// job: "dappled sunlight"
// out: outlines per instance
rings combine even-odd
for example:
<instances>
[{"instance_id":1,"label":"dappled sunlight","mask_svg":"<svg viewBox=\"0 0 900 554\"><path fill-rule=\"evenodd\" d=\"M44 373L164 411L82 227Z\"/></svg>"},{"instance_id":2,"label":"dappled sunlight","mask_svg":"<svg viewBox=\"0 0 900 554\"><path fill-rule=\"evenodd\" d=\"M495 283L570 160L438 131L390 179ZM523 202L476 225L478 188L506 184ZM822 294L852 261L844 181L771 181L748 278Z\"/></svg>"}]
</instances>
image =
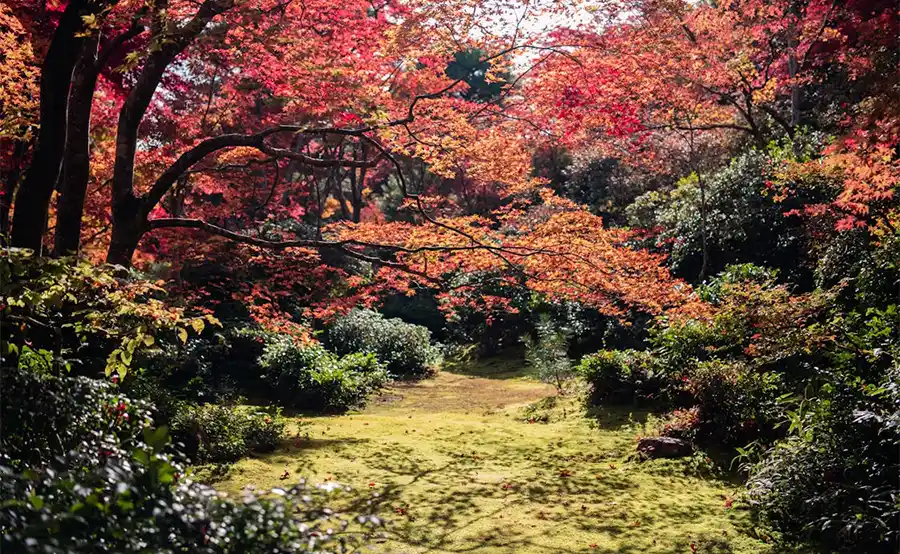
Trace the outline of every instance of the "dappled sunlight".
<instances>
[{"instance_id":1,"label":"dappled sunlight","mask_svg":"<svg viewBox=\"0 0 900 554\"><path fill-rule=\"evenodd\" d=\"M507 378L494 379L441 371L433 380L393 386L365 411L349 415L315 418L277 452L240 462L217 488L235 494L245 487L268 488L304 477L316 482L336 482L354 487L357 502L378 494L373 500L388 522L378 551L419 553L690 552L690 543L703 546L702 552L770 552L766 544L747 535L747 512L725 506L735 490L720 481L694 476L684 461L633 462L634 435L642 416L609 410L600 417L586 417L578 400L570 396L549 404L548 423L535 422L524 415L526 406L553 395L553 388L517 374L506 360ZM488 374L496 362L480 369ZM291 478L280 480L286 470Z\"/></svg>"}]
</instances>

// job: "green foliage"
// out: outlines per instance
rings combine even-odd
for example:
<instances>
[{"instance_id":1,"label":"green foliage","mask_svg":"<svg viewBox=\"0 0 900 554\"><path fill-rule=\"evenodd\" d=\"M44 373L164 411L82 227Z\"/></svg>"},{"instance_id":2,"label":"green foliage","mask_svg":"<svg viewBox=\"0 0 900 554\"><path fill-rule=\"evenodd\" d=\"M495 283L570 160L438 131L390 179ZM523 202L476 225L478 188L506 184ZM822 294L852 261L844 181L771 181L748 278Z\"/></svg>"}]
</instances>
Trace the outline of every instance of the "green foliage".
<instances>
[{"instance_id":1,"label":"green foliage","mask_svg":"<svg viewBox=\"0 0 900 554\"><path fill-rule=\"evenodd\" d=\"M399 319L386 319L380 314L373 311L356 309L335 321L328 330L327 341L329 347L339 354L364 353L373 353L394 377L415 377L424 375L440 362L440 350L431 343L431 333L424 327L403 322Z\"/></svg>"},{"instance_id":2,"label":"green foliage","mask_svg":"<svg viewBox=\"0 0 900 554\"><path fill-rule=\"evenodd\" d=\"M147 281L117 278L110 269L92 266L88 262L64 258L56 259L36 257L28 250L6 249L0 256L0 280L4 285L2 307L0 353L9 358L6 364L14 364L27 343L34 353L42 349L52 356L52 363L59 367L81 366L73 368L82 374L115 373L121 378L130 370L136 353L151 347L159 340L186 342L190 334L200 334L208 324L219 324L212 316L185 317L184 310L168 306L160 299L166 294L163 289Z\"/></svg>"},{"instance_id":3,"label":"green foliage","mask_svg":"<svg viewBox=\"0 0 900 554\"><path fill-rule=\"evenodd\" d=\"M615 403L639 402L665 396L672 384L661 374L650 352L635 350L602 350L593 354L583 357L575 372L589 384L591 394L590 401L594 403L608 402Z\"/></svg>"},{"instance_id":4,"label":"green foliage","mask_svg":"<svg viewBox=\"0 0 900 554\"><path fill-rule=\"evenodd\" d=\"M171 428L174 439L185 445L184 453L195 463L224 463L233 462L253 452L271 452L277 447L284 433L285 422L277 410L271 413L248 407L207 405L184 405L176 413L171 422Z\"/></svg>"},{"instance_id":5,"label":"green foliage","mask_svg":"<svg viewBox=\"0 0 900 554\"><path fill-rule=\"evenodd\" d=\"M685 382L685 388L691 395L697 411L698 424L695 439L700 443L735 447L744 445L763 436L771 438L775 428L783 419L783 406L779 402L783 389L777 374L770 372L757 372L744 363L719 360L710 360L697 364Z\"/></svg>"},{"instance_id":6,"label":"green foliage","mask_svg":"<svg viewBox=\"0 0 900 554\"><path fill-rule=\"evenodd\" d=\"M900 282L900 232L891 235L873 236L866 230L855 230L836 234L817 249L818 261L815 274L817 284L821 287L832 287L847 284L841 299L849 309L872 307L881 307L896 301Z\"/></svg>"},{"instance_id":7,"label":"green foliage","mask_svg":"<svg viewBox=\"0 0 900 554\"><path fill-rule=\"evenodd\" d=\"M488 56L486 52L476 48L472 48L454 53L453 61L449 62L445 70L447 77L456 80L464 80L470 88L461 95L470 101L483 102L495 100L508 85L512 77L506 72L496 73L492 76L488 76L492 68L490 62L482 60Z\"/></svg>"},{"instance_id":8,"label":"green foliage","mask_svg":"<svg viewBox=\"0 0 900 554\"><path fill-rule=\"evenodd\" d=\"M198 336L190 337L185 344L174 344L162 340L156 347L145 352L136 359L141 371L135 372L123 382L130 395L150 399L155 405L159 414L166 419L175 413L169 406L177 402L200 403L238 403L242 396L256 397L265 395L267 391L260 381L257 361L272 334L253 327L227 327L220 330L208 330Z\"/></svg>"},{"instance_id":9,"label":"green foliage","mask_svg":"<svg viewBox=\"0 0 900 554\"><path fill-rule=\"evenodd\" d=\"M791 435L771 449L760 463L753 466L748 486L749 498L760 520L790 540L812 541L843 552L894 553L900 546L900 530L896 525L900 517L900 460L897 455L900 444L900 365L879 385L867 385L856 379L825 384L818 396L804 403L791 413Z\"/></svg>"},{"instance_id":10,"label":"green foliage","mask_svg":"<svg viewBox=\"0 0 900 554\"><path fill-rule=\"evenodd\" d=\"M258 363L266 373L263 377L270 385L272 394L286 406L315 411L339 412L362 406L370 395L382 387L389 379L389 374L374 354L355 353L340 357L328 351L318 343L300 344L290 337L277 335L265 347Z\"/></svg>"},{"instance_id":11,"label":"green foliage","mask_svg":"<svg viewBox=\"0 0 900 554\"><path fill-rule=\"evenodd\" d=\"M773 170L790 153L790 149L765 152L753 150L738 155L725 167L704 177L707 209L707 239L711 272L721 271L726 265L741 262L750 262L780 269L784 275L803 282L809 281L809 269L806 256L807 248L806 236L800 218L787 218L784 213L798 206L796 199L780 203L765 194L767 182L773 179ZM700 272L702 253L702 224L699 182L695 174L679 181L672 191L651 191L637 198L627 211L630 223L636 227L659 230L653 242L670 252L669 265L680 275L690 279L696 278Z\"/></svg>"},{"instance_id":12,"label":"green foliage","mask_svg":"<svg viewBox=\"0 0 900 554\"><path fill-rule=\"evenodd\" d=\"M151 423L151 406L139 400L132 400L120 395L111 384L89 378L61 376L24 367L4 366L0 375L0 386L3 392L3 400L0 404L0 449L6 458L4 464L17 471L44 465L59 465L55 457L64 454L69 459L82 463L96 464L111 452L130 449L139 440L143 427Z\"/></svg>"},{"instance_id":13,"label":"green foliage","mask_svg":"<svg viewBox=\"0 0 900 554\"><path fill-rule=\"evenodd\" d=\"M568 383L573 376L572 363L568 355L568 338L563 330L554 325L550 318L544 317L536 325L537 340L529 335L522 336L526 347L526 361L535 368L540 379L554 385L558 394L565 394Z\"/></svg>"},{"instance_id":14,"label":"green foliage","mask_svg":"<svg viewBox=\"0 0 900 554\"><path fill-rule=\"evenodd\" d=\"M749 263L727 265L724 270L707 282L697 287L697 294L701 299L717 306L727 299L730 286L745 283L755 283L770 287L775 285L779 270L760 266Z\"/></svg>"},{"instance_id":15,"label":"green foliage","mask_svg":"<svg viewBox=\"0 0 900 554\"><path fill-rule=\"evenodd\" d=\"M272 491L259 498L249 494L238 502L223 498L213 489L191 482L179 460L180 454L171 450L166 427L153 428L150 405L118 394L112 384L82 377L41 373L19 366L4 366L2 374L3 401L0 405L0 498L0 548L5 552L93 552L100 548L107 552L197 552L202 554L296 552L342 552L364 539L378 519L366 515L354 520L324 507L330 489L299 486ZM244 426L245 443L250 447L270 446L281 428L252 418ZM215 417L222 414L208 409L207 414Z\"/></svg>"}]
</instances>

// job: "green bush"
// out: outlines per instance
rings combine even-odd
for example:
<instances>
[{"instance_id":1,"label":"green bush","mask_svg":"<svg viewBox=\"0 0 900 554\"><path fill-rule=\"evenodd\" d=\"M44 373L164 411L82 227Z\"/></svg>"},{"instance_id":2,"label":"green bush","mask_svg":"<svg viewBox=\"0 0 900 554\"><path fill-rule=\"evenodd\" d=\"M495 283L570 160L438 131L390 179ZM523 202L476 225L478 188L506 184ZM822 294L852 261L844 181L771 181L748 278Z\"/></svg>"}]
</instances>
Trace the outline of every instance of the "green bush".
<instances>
[{"instance_id":1,"label":"green bush","mask_svg":"<svg viewBox=\"0 0 900 554\"><path fill-rule=\"evenodd\" d=\"M355 353L340 357L328 351L319 343L299 344L288 336L280 336L272 339L266 346L258 362L265 372L264 379L271 385L271 393L286 406L314 411L340 412L362 406L370 395L382 387L389 379L389 375L374 354Z\"/></svg>"},{"instance_id":2,"label":"green bush","mask_svg":"<svg viewBox=\"0 0 900 554\"><path fill-rule=\"evenodd\" d=\"M440 362L440 350L431 343L431 333L427 328L403 322L399 319L386 319L377 312L357 309L336 320L328 330L327 341L330 348L339 354L364 353L373 353L394 377L413 377L423 375Z\"/></svg>"},{"instance_id":3,"label":"green bush","mask_svg":"<svg viewBox=\"0 0 900 554\"><path fill-rule=\"evenodd\" d=\"M593 354L583 357L575 372L590 385L591 403L610 402L631 402L659 398L667 393L672 384L659 372L652 355L648 352L633 350L602 350Z\"/></svg>"},{"instance_id":4,"label":"green bush","mask_svg":"<svg viewBox=\"0 0 900 554\"><path fill-rule=\"evenodd\" d=\"M174 401L226 404L238 403L242 396L256 397L266 393L260 382L257 361L272 334L256 328L246 327L207 328L201 335L188 338L185 342L158 341L154 347L137 357L135 364L141 368L141 372L134 372L122 383L130 395L151 400L161 415L171 417L175 413L168 407Z\"/></svg>"},{"instance_id":5,"label":"green bush","mask_svg":"<svg viewBox=\"0 0 900 554\"><path fill-rule=\"evenodd\" d=\"M204 554L341 552L365 540L377 518L370 516L344 517L326 508L324 502L331 489L296 486L286 490L274 489L264 499L249 495L237 502L222 497L213 489L190 481L168 445L166 429L149 427L149 405L115 394L112 385L83 378L39 376L27 370L3 367L4 393L15 392L2 402L3 439L0 454L0 549L4 552L144 552L164 553L189 552Z\"/></svg>"},{"instance_id":6,"label":"green bush","mask_svg":"<svg viewBox=\"0 0 900 554\"><path fill-rule=\"evenodd\" d=\"M779 377L773 373L756 373L745 363L710 360L698 364L684 381L685 389L690 393L697 410L698 423L695 438L699 443L729 446L741 446L760 438L773 438L776 426L784 417L784 406L778 402L782 389Z\"/></svg>"},{"instance_id":7,"label":"green bush","mask_svg":"<svg viewBox=\"0 0 900 554\"><path fill-rule=\"evenodd\" d=\"M895 553L900 546L900 464L900 366L890 373L886 382L879 386L862 384L858 379L825 385L817 398L805 403L791 413L791 436L773 447L752 470L748 484L749 498L761 522L781 533L784 538L793 541L811 541L840 552Z\"/></svg>"},{"instance_id":8,"label":"green bush","mask_svg":"<svg viewBox=\"0 0 900 554\"><path fill-rule=\"evenodd\" d=\"M186 404L181 406L171 421L172 436L184 444L184 453L189 456L194 463L224 463L233 462L253 452L271 452L277 447L284 433L285 422L278 412L268 413L251 407L224 406L211 404L199 405Z\"/></svg>"},{"instance_id":9,"label":"green bush","mask_svg":"<svg viewBox=\"0 0 900 554\"><path fill-rule=\"evenodd\" d=\"M3 366L0 375L0 387L3 397L0 407L0 450L7 459L5 464L15 470L52 465L57 465L56 456L62 453L79 463L97 464L101 458L115 451L129 448L140 438L142 428L151 423L151 406L144 402L127 398L119 394L110 383L83 377L59 376L25 367Z\"/></svg>"}]
</instances>

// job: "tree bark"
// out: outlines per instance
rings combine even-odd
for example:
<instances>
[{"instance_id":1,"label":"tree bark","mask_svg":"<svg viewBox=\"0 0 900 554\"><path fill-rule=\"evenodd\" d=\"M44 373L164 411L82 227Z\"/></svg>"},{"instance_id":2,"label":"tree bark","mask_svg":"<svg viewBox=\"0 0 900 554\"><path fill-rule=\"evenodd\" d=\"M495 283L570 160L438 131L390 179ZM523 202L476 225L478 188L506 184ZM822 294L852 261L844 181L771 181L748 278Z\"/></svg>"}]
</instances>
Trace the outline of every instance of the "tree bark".
<instances>
[{"instance_id":1,"label":"tree bark","mask_svg":"<svg viewBox=\"0 0 900 554\"><path fill-rule=\"evenodd\" d=\"M28 146L27 142L23 140L18 140L15 144L12 157L12 166L9 172L4 175L2 194L0 198L0 239L4 245L8 242L9 238L10 223L9 218L12 201L21 173L21 164Z\"/></svg>"},{"instance_id":2,"label":"tree bark","mask_svg":"<svg viewBox=\"0 0 900 554\"><path fill-rule=\"evenodd\" d=\"M40 127L32 162L16 195L11 242L13 246L29 248L40 254L42 247L42 241L46 226L51 195L59 176L65 144L65 133L69 88L73 70L85 40L76 36L82 27L82 17L102 7L99 3L93 5L86 0L72 0L63 13L42 65L40 92Z\"/></svg>"},{"instance_id":3,"label":"tree bark","mask_svg":"<svg viewBox=\"0 0 900 554\"><path fill-rule=\"evenodd\" d=\"M700 191L701 201L701 228L702 256L701 269L698 277L702 281L707 277L709 262L707 228L708 230L707 219L707 211L706 188L701 174L698 170L697 174L698 186Z\"/></svg>"},{"instance_id":4,"label":"tree bark","mask_svg":"<svg viewBox=\"0 0 900 554\"><path fill-rule=\"evenodd\" d=\"M146 214L143 209L141 200L131 194L130 198L120 200L118 207L114 214L114 218L118 215L118 219L114 219L110 244L107 254L107 263L130 267L134 252L140 240L149 228Z\"/></svg>"},{"instance_id":5,"label":"tree bark","mask_svg":"<svg viewBox=\"0 0 900 554\"><path fill-rule=\"evenodd\" d=\"M143 69L120 111L117 130L112 189L112 211L113 233L107 256L107 262L128 266L131 262L131 257L141 237L147 229L147 215L161 198L161 194L152 201L136 197L133 190L134 166L139 127L154 94L167 68L174 60L205 28L214 17L233 6L233 0L206 0L191 20L173 34L161 41L163 45L148 58ZM156 36L165 33L166 23L154 20L153 31Z\"/></svg>"},{"instance_id":6,"label":"tree bark","mask_svg":"<svg viewBox=\"0 0 900 554\"><path fill-rule=\"evenodd\" d=\"M68 112L60 191L57 207L57 222L55 234L54 253L59 256L79 253L82 217L90 172L89 148L90 144L90 126L92 101L98 74L98 52L100 33L95 33L86 44L81 57L74 70L68 102Z\"/></svg>"},{"instance_id":7,"label":"tree bark","mask_svg":"<svg viewBox=\"0 0 900 554\"><path fill-rule=\"evenodd\" d=\"M128 41L142 33L144 29L140 22L147 10L142 8L135 15L129 28L100 47L100 32L95 33L87 40L81 56L74 69L68 101L66 136L58 205L54 250L56 255L77 254L80 248L81 228L84 205L90 176L90 126L93 97L98 77L110 56Z\"/></svg>"}]
</instances>

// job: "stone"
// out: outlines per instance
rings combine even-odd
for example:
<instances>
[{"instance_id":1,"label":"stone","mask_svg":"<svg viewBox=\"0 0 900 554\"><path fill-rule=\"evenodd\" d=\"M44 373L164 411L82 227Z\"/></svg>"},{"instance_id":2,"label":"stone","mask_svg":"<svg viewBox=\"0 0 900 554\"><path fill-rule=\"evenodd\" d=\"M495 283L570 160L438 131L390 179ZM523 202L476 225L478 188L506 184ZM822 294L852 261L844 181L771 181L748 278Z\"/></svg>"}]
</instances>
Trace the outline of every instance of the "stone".
<instances>
[{"instance_id":1,"label":"stone","mask_svg":"<svg viewBox=\"0 0 900 554\"><path fill-rule=\"evenodd\" d=\"M640 455L645 458L675 458L688 456L692 453L692 448L690 444L680 439L660 436L661 437L646 437L639 440L637 449Z\"/></svg>"}]
</instances>

